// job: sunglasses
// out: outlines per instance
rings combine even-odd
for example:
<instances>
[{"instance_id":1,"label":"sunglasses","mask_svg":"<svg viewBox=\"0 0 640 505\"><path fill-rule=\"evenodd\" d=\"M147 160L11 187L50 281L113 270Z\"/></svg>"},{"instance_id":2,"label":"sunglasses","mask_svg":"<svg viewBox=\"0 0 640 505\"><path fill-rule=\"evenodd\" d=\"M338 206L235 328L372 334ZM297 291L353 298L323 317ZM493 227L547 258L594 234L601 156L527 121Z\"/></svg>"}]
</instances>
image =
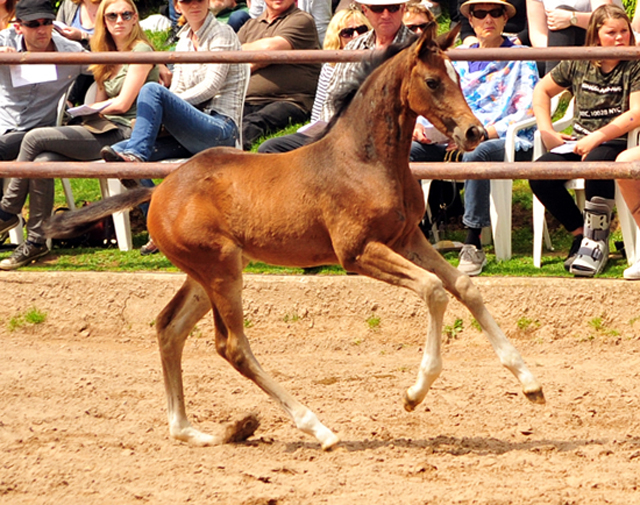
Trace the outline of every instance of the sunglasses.
<instances>
[{"instance_id":1,"label":"sunglasses","mask_svg":"<svg viewBox=\"0 0 640 505\"><path fill-rule=\"evenodd\" d=\"M357 35L361 35L370 30L366 25L361 25L354 28L346 28L342 29L339 33L340 37L345 38L350 38L354 37L357 32Z\"/></svg>"},{"instance_id":2,"label":"sunglasses","mask_svg":"<svg viewBox=\"0 0 640 505\"><path fill-rule=\"evenodd\" d=\"M428 25L428 23L424 23L420 24L406 25L407 29L415 33L420 33L424 32L424 31Z\"/></svg>"},{"instance_id":3,"label":"sunglasses","mask_svg":"<svg viewBox=\"0 0 640 505\"><path fill-rule=\"evenodd\" d=\"M395 13L399 11L402 5L398 4L394 4L392 5L368 5L367 8L371 11L377 14L381 14L385 10L386 10L390 13Z\"/></svg>"},{"instance_id":4,"label":"sunglasses","mask_svg":"<svg viewBox=\"0 0 640 505\"><path fill-rule=\"evenodd\" d=\"M134 16L134 12L130 11L123 11L125 12L117 13L106 13L105 15L105 19L110 22L116 22L119 16L120 17L121 17L123 21L130 21Z\"/></svg>"},{"instance_id":5,"label":"sunglasses","mask_svg":"<svg viewBox=\"0 0 640 505\"><path fill-rule=\"evenodd\" d=\"M495 19L502 17L504 14L504 8L499 7L490 10L486 10L478 9L471 11L471 15L476 18L480 20L484 19L488 15Z\"/></svg>"},{"instance_id":6,"label":"sunglasses","mask_svg":"<svg viewBox=\"0 0 640 505\"><path fill-rule=\"evenodd\" d=\"M41 21L36 20L30 21L20 21L20 25L31 29L39 28L41 26L50 26L53 24L53 20L49 19L44 19Z\"/></svg>"},{"instance_id":7,"label":"sunglasses","mask_svg":"<svg viewBox=\"0 0 640 505\"><path fill-rule=\"evenodd\" d=\"M192 3L193 2L197 3L201 3L205 0L179 0L177 1L181 4L187 4L187 5Z\"/></svg>"}]
</instances>

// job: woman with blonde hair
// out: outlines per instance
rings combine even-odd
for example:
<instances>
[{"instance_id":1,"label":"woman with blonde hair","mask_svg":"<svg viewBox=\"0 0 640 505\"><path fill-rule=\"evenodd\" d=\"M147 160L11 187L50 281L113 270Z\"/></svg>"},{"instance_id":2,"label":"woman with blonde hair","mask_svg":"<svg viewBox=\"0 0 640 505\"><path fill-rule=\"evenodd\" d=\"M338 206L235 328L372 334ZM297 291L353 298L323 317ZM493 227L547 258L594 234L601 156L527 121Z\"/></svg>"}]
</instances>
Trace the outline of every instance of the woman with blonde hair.
<instances>
[{"instance_id":1,"label":"woman with blonde hair","mask_svg":"<svg viewBox=\"0 0 640 505\"><path fill-rule=\"evenodd\" d=\"M320 125L319 119L322 108L327 96L327 89L334 71L335 63L325 63L322 67L318 82L309 125L299 129L296 133L270 139L259 146L258 152L287 152L307 144L313 137L313 127ZM371 30L371 24L358 7L354 6L339 11L333 16L328 26L323 45L323 50L342 50L350 42L357 37Z\"/></svg>"},{"instance_id":2,"label":"woman with blonde hair","mask_svg":"<svg viewBox=\"0 0 640 505\"><path fill-rule=\"evenodd\" d=\"M100 148L130 137L132 119L136 117L136 100L139 92L145 82L158 82L158 69L150 64L96 64L91 66L97 85L96 102L90 106L96 113L84 117L83 124L55 127L37 128L27 133L23 139L17 161L43 161L94 160L100 158ZM30 202L27 240L15 250L10 257L0 262L0 270L11 270L19 268L48 253L45 236L42 229L43 221L51 215L54 196L54 183L52 179L12 179L0 204L0 224L15 220L15 215L20 214L28 195ZM91 40L92 51L123 51L144 52L153 50L139 25L137 8L132 0L103 0L97 12L94 36Z\"/></svg>"},{"instance_id":3,"label":"woman with blonde hair","mask_svg":"<svg viewBox=\"0 0 640 505\"><path fill-rule=\"evenodd\" d=\"M627 147L627 133L640 125L640 63L635 60L606 59L599 61L564 60L541 80L534 90L533 107L542 141L549 151L536 161L550 162L575 161L613 161ZM577 276L591 277L602 272L608 260L610 224L615 192L614 180L587 180L585 184L586 201L583 215L565 186L565 180L530 180L530 187L549 212L575 237L564 266L567 270ZM629 19L622 8L612 5L604 5L593 11L586 35L585 46L623 47L636 45ZM568 89L573 94L575 101L573 136L556 132L552 126L550 106L551 98Z\"/></svg>"},{"instance_id":4,"label":"woman with blonde hair","mask_svg":"<svg viewBox=\"0 0 640 505\"><path fill-rule=\"evenodd\" d=\"M15 15L15 8L16 0L0 0L0 30L3 30L8 27L10 23L13 19Z\"/></svg>"}]
</instances>

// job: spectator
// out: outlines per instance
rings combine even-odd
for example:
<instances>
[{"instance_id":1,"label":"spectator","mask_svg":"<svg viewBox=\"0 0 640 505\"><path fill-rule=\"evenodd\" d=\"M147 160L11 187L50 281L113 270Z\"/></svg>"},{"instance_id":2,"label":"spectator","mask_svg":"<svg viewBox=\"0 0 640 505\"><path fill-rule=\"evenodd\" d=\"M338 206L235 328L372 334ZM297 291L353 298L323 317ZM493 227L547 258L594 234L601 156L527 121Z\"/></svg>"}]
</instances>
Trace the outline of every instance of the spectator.
<instances>
[{"instance_id":1,"label":"spectator","mask_svg":"<svg viewBox=\"0 0 640 505\"><path fill-rule=\"evenodd\" d=\"M345 50L363 50L384 49L392 44L404 44L414 37L412 33L402 22L405 10L406 0L367 0L367 3L360 3L363 12L373 28L370 32L353 40L345 46ZM361 67L361 63L355 62L337 64L328 86L327 91L328 98L321 109L320 119L328 123L335 114L334 97L341 85L353 79Z\"/></svg>"},{"instance_id":2,"label":"spectator","mask_svg":"<svg viewBox=\"0 0 640 505\"><path fill-rule=\"evenodd\" d=\"M585 42L586 31L593 11L599 6L612 3L621 6L620 0L527 0L527 14L530 40L532 47L584 46ZM559 63L556 61L539 62L541 75L546 75Z\"/></svg>"},{"instance_id":3,"label":"spectator","mask_svg":"<svg viewBox=\"0 0 640 505\"><path fill-rule=\"evenodd\" d=\"M567 161L613 161L627 147L626 133L640 125L640 64L637 60L625 61L608 59L600 61L563 61L541 80L534 90L534 111L543 143L549 151L537 160L544 162ZM587 180L584 217L565 187L563 180L531 180L530 185L535 195L574 238L568 257L564 264L566 269L577 276L593 276L599 274L607 263L609 251L608 239L615 187L613 180ZM587 30L586 45L610 47L635 45L635 41L627 14L619 7L605 4L594 11ZM550 99L568 88L575 98L574 136L554 132L550 115Z\"/></svg>"},{"instance_id":4,"label":"spectator","mask_svg":"<svg viewBox=\"0 0 640 505\"><path fill-rule=\"evenodd\" d=\"M220 64L177 64L174 68L175 73L170 90L157 83L148 83L143 86L137 101L138 110L135 124L130 139L102 149L101 154L106 161L147 161L179 156L190 156L213 146L234 146L238 140L244 93L249 75L248 65ZM176 8L184 17L187 23L178 35L177 51L240 51L240 44L237 36L231 27L219 22L207 8L204 0L191 0L187 2L177 0ZM142 255L158 251L151 239L141 250ZM169 135L157 142L161 125Z\"/></svg>"},{"instance_id":5,"label":"spectator","mask_svg":"<svg viewBox=\"0 0 640 505\"><path fill-rule=\"evenodd\" d=\"M527 45L531 45L529 39L527 13L527 0L508 0L506 1L515 7L515 13L506 23L503 35L511 39L516 44ZM478 42L474 31L466 17L462 16L460 22L461 26L460 37L463 45L468 46ZM458 10L465 1L466 0L458 0Z\"/></svg>"},{"instance_id":6,"label":"spectator","mask_svg":"<svg viewBox=\"0 0 640 505\"><path fill-rule=\"evenodd\" d=\"M323 126L324 122L319 121L322 107L327 97L327 88L335 67L335 63L325 63L322 67L311 115L311 123L293 134L272 138L260 145L258 151L263 153L274 152L287 152L302 146L314 139L313 128L317 125ZM369 31L371 26L368 20L357 7L340 10L333 17L328 26L323 48L327 50L344 49L347 44L355 38Z\"/></svg>"},{"instance_id":7,"label":"spectator","mask_svg":"<svg viewBox=\"0 0 640 505\"><path fill-rule=\"evenodd\" d=\"M459 74L462 90L472 110L484 125L487 138L474 151L462 154L462 161L470 162L487 161L503 161L505 154L505 136L509 126L533 116L531 96L537 80L537 69L534 62L522 61L455 61L454 65ZM470 276L479 275L487 262L480 238L482 228L490 225L490 180L466 180L465 184L463 224L469 229L461 252L458 269ZM515 15L515 8L504 0L469 0L461 5L460 13L469 20L478 41L469 48L521 47L502 34L508 19ZM447 145L433 142L432 127L426 129L424 122L419 120L416 126L410 157L412 161L444 161L448 151ZM532 155L533 129L522 131L516 140L516 159L520 161L530 160Z\"/></svg>"},{"instance_id":8,"label":"spectator","mask_svg":"<svg viewBox=\"0 0 640 505\"><path fill-rule=\"evenodd\" d=\"M332 17L333 8L331 0L297 0L296 3L299 8L312 16L315 23L320 45L323 45L323 41L325 36L327 27ZM249 12L251 18L256 18L265 11L265 0L251 0Z\"/></svg>"},{"instance_id":9,"label":"spectator","mask_svg":"<svg viewBox=\"0 0 640 505\"><path fill-rule=\"evenodd\" d=\"M82 125L39 128L30 131L24 136L17 159L19 161L58 161L99 159L101 147L123 139L130 134L131 121L136 115L135 100L141 87L146 81L158 81L158 69L150 64L98 64L90 67L98 84L97 101L91 107L101 113L87 116ZM20 212L29 194L30 200L30 211L27 226L28 238L10 257L0 261L0 269L5 270L17 269L47 254L48 250L42 230L42 224L52 211L54 195L54 185L52 179L12 179L0 204L0 233L17 225ZM152 51L138 23L138 14L133 0L103 0L97 13L94 35L91 40L92 51ZM23 2L33 2L42 0L21 0L18 5L19 10ZM38 16L41 21L49 19ZM51 31L50 26L41 27Z\"/></svg>"},{"instance_id":10,"label":"spectator","mask_svg":"<svg viewBox=\"0 0 640 505\"><path fill-rule=\"evenodd\" d=\"M56 20L61 23L64 23L65 27L56 27L57 31L66 38L80 42L88 49L89 47L89 40L94 31L96 16L101 0L63 0L58 11Z\"/></svg>"},{"instance_id":11,"label":"spectator","mask_svg":"<svg viewBox=\"0 0 640 505\"><path fill-rule=\"evenodd\" d=\"M259 138L296 123L302 123L308 120L321 67L319 64L265 64L251 63L252 72L246 98L242 130L244 149L249 150L254 142ZM304 49L320 49L313 17L296 7L294 0L266 0L266 10L260 16L245 23L238 34L243 50L254 51Z\"/></svg>"},{"instance_id":12,"label":"spectator","mask_svg":"<svg viewBox=\"0 0 640 505\"><path fill-rule=\"evenodd\" d=\"M3 30L7 28L14 17L15 13L15 0L0 0L0 30Z\"/></svg>"},{"instance_id":13,"label":"spectator","mask_svg":"<svg viewBox=\"0 0 640 505\"><path fill-rule=\"evenodd\" d=\"M68 89L70 83L84 70L81 65L68 65L58 66L55 70L55 79L21 86L13 86L13 75L18 68L0 64L0 160L5 161L13 160L17 157L22 139L28 130L38 127L55 125L58 102ZM17 23L0 32L0 52L52 52L82 52L82 46L78 43L69 41L53 31L52 21L56 17L48 0L22 0L17 13L19 17ZM6 239L6 226L0 225L0 243ZM0 199L3 191L3 182L0 178Z\"/></svg>"},{"instance_id":14,"label":"spectator","mask_svg":"<svg viewBox=\"0 0 640 505\"><path fill-rule=\"evenodd\" d=\"M249 10L246 2L242 0L238 1L234 0L209 0L210 9L213 13L218 21L228 24L237 33L244 23L250 19Z\"/></svg>"},{"instance_id":15,"label":"spectator","mask_svg":"<svg viewBox=\"0 0 640 505\"><path fill-rule=\"evenodd\" d=\"M619 179L617 182L621 193L636 223L640 228L640 180L628 179ZM616 161L627 162L636 161L640 160L640 147L634 147L634 148L624 151L616 158ZM623 274L624 278L630 280L640 280L640 257L635 263L626 269Z\"/></svg>"},{"instance_id":16,"label":"spectator","mask_svg":"<svg viewBox=\"0 0 640 505\"><path fill-rule=\"evenodd\" d=\"M403 22L408 29L417 35L423 34L422 33L430 22L435 20L434 14L422 3L417 0L409 0L405 7L405 12L403 18Z\"/></svg>"}]
</instances>

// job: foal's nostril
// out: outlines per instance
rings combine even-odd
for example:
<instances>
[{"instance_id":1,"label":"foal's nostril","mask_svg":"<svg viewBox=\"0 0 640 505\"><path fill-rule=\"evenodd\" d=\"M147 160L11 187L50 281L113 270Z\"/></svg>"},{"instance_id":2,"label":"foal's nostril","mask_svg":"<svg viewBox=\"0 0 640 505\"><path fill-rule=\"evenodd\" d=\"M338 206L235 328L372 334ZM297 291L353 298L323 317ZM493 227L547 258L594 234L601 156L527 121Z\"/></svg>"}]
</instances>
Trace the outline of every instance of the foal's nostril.
<instances>
[{"instance_id":1,"label":"foal's nostril","mask_svg":"<svg viewBox=\"0 0 640 505\"><path fill-rule=\"evenodd\" d=\"M484 129L480 127L474 126L472 126L467 130L466 135L466 140L469 142L475 142L482 139L484 136Z\"/></svg>"}]
</instances>

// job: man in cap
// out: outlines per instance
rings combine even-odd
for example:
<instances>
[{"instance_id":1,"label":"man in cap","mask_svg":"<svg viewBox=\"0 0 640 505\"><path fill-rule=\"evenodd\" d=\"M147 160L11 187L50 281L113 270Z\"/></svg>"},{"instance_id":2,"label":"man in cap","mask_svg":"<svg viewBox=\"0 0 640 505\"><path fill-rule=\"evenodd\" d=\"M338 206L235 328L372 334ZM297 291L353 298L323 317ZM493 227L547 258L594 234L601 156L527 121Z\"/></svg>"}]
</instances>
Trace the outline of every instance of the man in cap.
<instances>
[{"instance_id":1,"label":"man in cap","mask_svg":"<svg viewBox=\"0 0 640 505\"><path fill-rule=\"evenodd\" d=\"M505 136L509 126L533 116L532 103L533 89L539 78L535 62L525 61L457 61L453 63L459 75L462 90L471 109L485 127L486 139L473 152L462 154L462 161L503 161L505 154ZM481 229L490 225L490 180L466 180L464 193L465 208L463 222L468 229L467 237L460 253L459 270L471 276L479 274L486 263L486 258L480 239ZM466 17L474 30L478 42L468 47L475 48L521 47L502 34L507 20L515 15L515 7L504 0L469 0L460 6L460 13ZM411 153L411 161L444 161L447 154L447 145L433 143L425 131L424 123L419 119L415 129ZM519 133L516 139L516 161L523 161L532 159L533 127Z\"/></svg>"},{"instance_id":2,"label":"man in cap","mask_svg":"<svg viewBox=\"0 0 640 505\"><path fill-rule=\"evenodd\" d=\"M86 68L79 64L47 65L39 68L35 77L33 70L19 66L0 65L0 160L6 161L16 159L24 135L33 128L56 125L58 102L76 78ZM20 0L16 7L17 22L12 26L0 32L0 52L79 52L83 50L80 43L66 39L53 30L54 11L49 0ZM17 195L30 191L30 220L42 222L49 216L36 213L41 199L52 193L53 179L12 179L0 204L0 235L5 234L20 223L19 215L22 209L12 205L13 200L22 201ZM44 238L40 244L27 241L16 249L11 257L0 262L0 268L5 270L18 268L48 253ZM33 71L22 75L21 70Z\"/></svg>"}]
</instances>

